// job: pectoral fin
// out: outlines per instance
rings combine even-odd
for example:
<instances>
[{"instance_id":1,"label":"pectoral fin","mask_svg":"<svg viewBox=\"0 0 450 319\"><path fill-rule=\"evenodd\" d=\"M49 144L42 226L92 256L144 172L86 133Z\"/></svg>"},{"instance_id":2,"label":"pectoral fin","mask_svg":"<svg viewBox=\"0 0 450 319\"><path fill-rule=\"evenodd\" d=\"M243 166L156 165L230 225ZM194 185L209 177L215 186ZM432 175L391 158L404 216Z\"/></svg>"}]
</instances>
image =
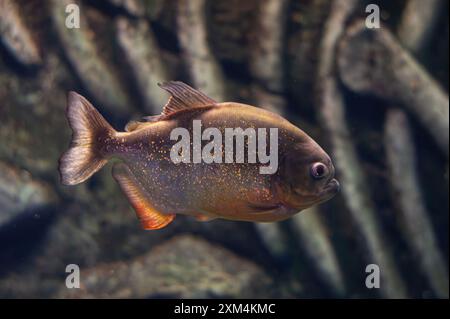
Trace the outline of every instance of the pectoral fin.
<instances>
[{"instance_id":1,"label":"pectoral fin","mask_svg":"<svg viewBox=\"0 0 450 319\"><path fill-rule=\"evenodd\" d=\"M249 203L248 206L250 214L248 220L259 222L272 222L284 220L288 218L294 214L298 212L298 210L284 206L283 204L263 204Z\"/></svg>"},{"instance_id":2,"label":"pectoral fin","mask_svg":"<svg viewBox=\"0 0 450 319\"><path fill-rule=\"evenodd\" d=\"M249 211L253 213L263 213L269 211L273 211L278 209L282 206L279 204L272 204L252 203L248 203L247 206Z\"/></svg>"},{"instance_id":3,"label":"pectoral fin","mask_svg":"<svg viewBox=\"0 0 450 319\"><path fill-rule=\"evenodd\" d=\"M153 230L160 229L168 225L175 218L175 214L167 214L157 211L149 201L146 192L135 177L129 168L124 163L114 164L113 171L113 175L115 179L119 184L121 188L126 195L134 209L140 221L143 228L147 230Z\"/></svg>"}]
</instances>

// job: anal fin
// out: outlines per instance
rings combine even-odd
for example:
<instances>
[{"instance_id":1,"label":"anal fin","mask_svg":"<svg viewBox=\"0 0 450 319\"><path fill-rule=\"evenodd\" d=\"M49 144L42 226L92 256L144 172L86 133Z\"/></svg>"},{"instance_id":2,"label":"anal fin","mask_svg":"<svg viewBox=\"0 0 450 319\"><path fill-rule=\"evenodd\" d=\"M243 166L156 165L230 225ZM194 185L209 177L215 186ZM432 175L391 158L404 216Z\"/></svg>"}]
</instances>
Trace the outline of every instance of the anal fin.
<instances>
[{"instance_id":1,"label":"anal fin","mask_svg":"<svg viewBox=\"0 0 450 319\"><path fill-rule=\"evenodd\" d=\"M123 163L114 164L113 171L113 176L129 200L137 215L141 223L142 228L148 230L153 230L160 229L168 225L175 218L175 214L168 214L162 213L155 209L151 202L148 199L148 197L145 191L142 187L129 168Z\"/></svg>"}]
</instances>

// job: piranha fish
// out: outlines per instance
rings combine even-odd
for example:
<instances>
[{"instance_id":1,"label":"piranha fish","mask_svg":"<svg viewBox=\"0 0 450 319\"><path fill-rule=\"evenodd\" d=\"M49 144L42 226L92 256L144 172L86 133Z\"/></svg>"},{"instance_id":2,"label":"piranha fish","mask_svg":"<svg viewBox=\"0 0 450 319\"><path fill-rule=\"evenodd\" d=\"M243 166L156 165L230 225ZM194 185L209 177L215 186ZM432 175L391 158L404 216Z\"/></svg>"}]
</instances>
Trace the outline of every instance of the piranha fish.
<instances>
[{"instance_id":1,"label":"piranha fish","mask_svg":"<svg viewBox=\"0 0 450 319\"><path fill-rule=\"evenodd\" d=\"M86 180L105 165L111 157L121 160L114 164L112 173L134 209L144 229L160 229L172 222L177 214L190 215L203 222L217 218L257 222L270 222L284 220L304 209L332 198L339 190L339 183L334 177L335 169L329 156L316 142L303 131L278 115L254 106L231 102L219 103L182 82L172 81L158 85L171 95L161 114L144 118L142 122L132 121L126 125L125 132L117 132L85 98L74 92L68 93L67 116L73 132L70 149L62 155L59 164L61 182L66 185L76 185ZM259 163L175 162L170 158L171 150L176 142L171 137L171 132L176 128L183 128L192 133L195 120L200 120L204 128L216 128L223 133L226 128L276 128L278 133L278 169L271 174L261 174Z\"/></svg>"}]
</instances>

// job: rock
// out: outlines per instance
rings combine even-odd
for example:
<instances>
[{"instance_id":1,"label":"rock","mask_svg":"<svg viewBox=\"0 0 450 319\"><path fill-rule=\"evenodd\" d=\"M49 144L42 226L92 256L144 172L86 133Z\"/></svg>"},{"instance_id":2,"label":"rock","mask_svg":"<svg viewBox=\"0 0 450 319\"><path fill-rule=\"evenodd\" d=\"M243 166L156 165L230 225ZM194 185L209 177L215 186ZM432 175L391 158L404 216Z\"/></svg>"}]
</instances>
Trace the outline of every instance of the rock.
<instances>
[{"instance_id":1,"label":"rock","mask_svg":"<svg viewBox=\"0 0 450 319\"><path fill-rule=\"evenodd\" d=\"M270 297L270 278L256 265L235 255L229 251L219 246L211 244L202 239L189 235L180 235L156 247L148 253L140 257L127 261L111 263L80 271L80 289L69 289L62 287L57 296L61 298L145 298L159 296L167 296L179 298L197 298L218 297L247 298Z\"/></svg>"},{"instance_id":2,"label":"rock","mask_svg":"<svg viewBox=\"0 0 450 319\"><path fill-rule=\"evenodd\" d=\"M39 209L57 202L57 196L49 185L33 178L29 172L17 168L0 161L0 205L1 209L0 220L0 228L25 214L31 218L37 217L33 215L39 213Z\"/></svg>"}]
</instances>

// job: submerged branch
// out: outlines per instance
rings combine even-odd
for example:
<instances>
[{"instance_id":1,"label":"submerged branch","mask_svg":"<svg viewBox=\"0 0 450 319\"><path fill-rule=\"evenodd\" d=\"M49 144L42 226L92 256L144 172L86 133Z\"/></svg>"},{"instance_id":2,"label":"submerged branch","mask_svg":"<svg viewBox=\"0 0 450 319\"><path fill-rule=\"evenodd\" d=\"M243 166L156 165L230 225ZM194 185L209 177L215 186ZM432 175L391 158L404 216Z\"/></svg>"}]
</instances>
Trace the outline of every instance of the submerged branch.
<instances>
[{"instance_id":1,"label":"submerged branch","mask_svg":"<svg viewBox=\"0 0 450 319\"><path fill-rule=\"evenodd\" d=\"M400 23L397 29L397 34L403 45L411 51L415 55L420 53L430 41L435 26L444 4L444 0L430 0L426 1L420 0L409 0L406 5L403 11Z\"/></svg>"},{"instance_id":2,"label":"submerged branch","mask_svg":"<svg viewBox=\"0 0 450 319\"><path fill-rule=\"evenodd\" d=\"M449 155L449 97L440 86L415 60L408 52L404 50L391 33L384 28L375 31L365 27L364 21L356 21L348 30L340 43L338 61L340 76L345 85L355 92L372 94L403 106L422 123L423 127L428 130L444 154Z\"/></svg>"}]
</instances>

